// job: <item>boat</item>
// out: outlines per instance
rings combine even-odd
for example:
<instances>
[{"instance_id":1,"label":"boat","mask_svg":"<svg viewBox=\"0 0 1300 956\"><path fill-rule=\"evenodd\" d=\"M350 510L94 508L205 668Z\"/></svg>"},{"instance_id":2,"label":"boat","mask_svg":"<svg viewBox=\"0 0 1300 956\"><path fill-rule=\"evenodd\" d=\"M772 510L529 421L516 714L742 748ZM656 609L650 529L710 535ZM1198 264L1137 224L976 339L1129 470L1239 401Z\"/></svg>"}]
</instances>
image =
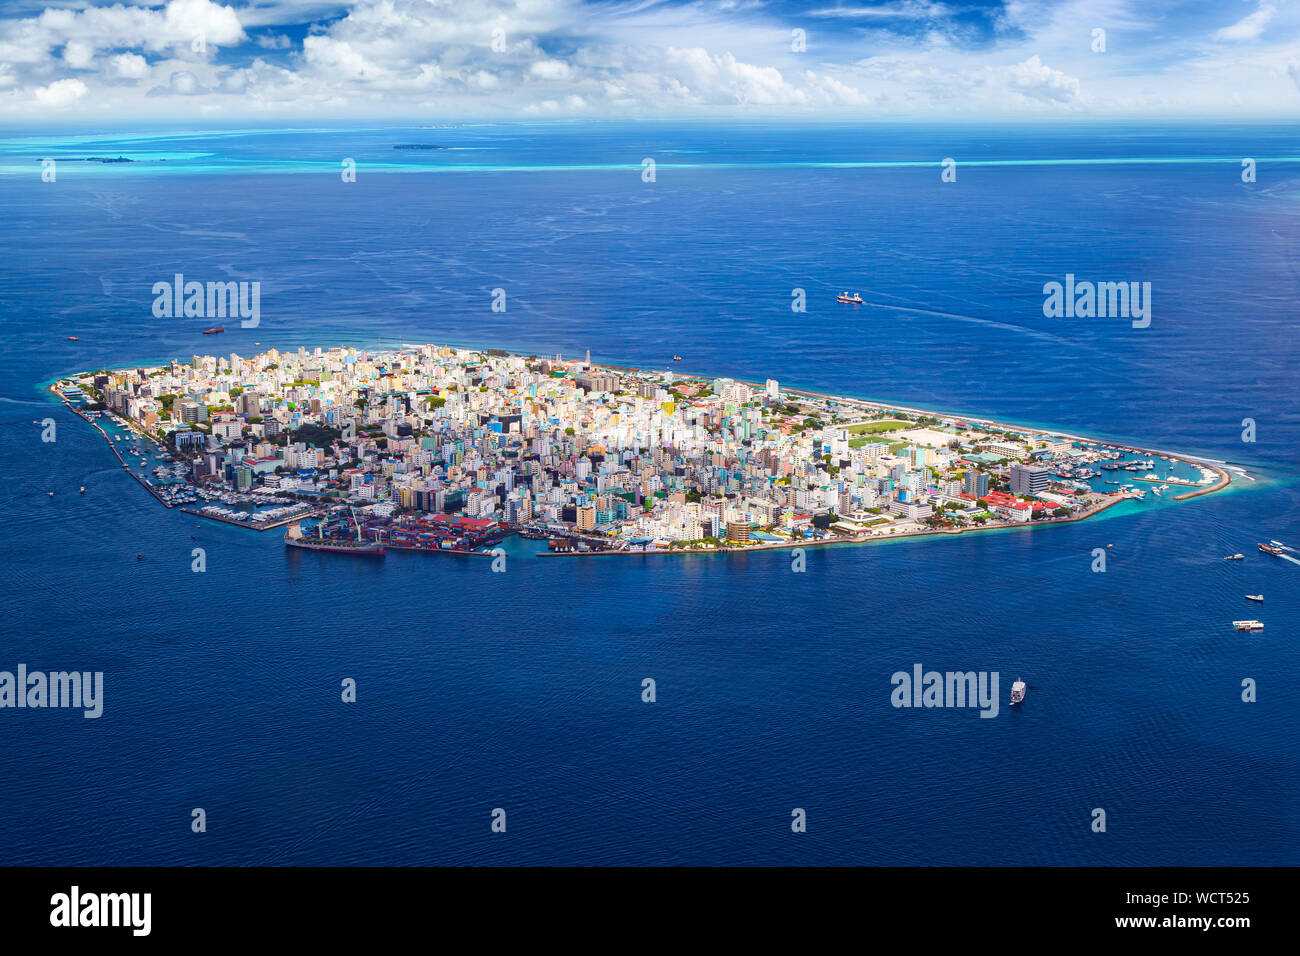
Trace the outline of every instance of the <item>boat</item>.
<instances>
[{"instance_id":1,"label":"boat","mask_svg":"<svg viewBox=\"0 0 1300 956\"><path fill-rule=\"evenodd\" d=\"M66 336L67 341L79 341L79 338L76 336Z\"/></svg>"},{"instance_id":2,"label":"boat","mask_svg":"<svg viewBox=\"0 0 1300 956\"><path fill-rule=\"evenodd\" d=\"M1261 603L1263 602L1263 595L1254 595L1248 594L1244 596L1250 600Z\"/></svg>"},{"instance_id":3,"label":"boat","mask_svg":"<svg viewBox=\"0 0 1300 956\"><path fill-rule=\"evenodd\" d=\"M842 292L837 298L838 302L850 304L863 304L863 300L859 293L855 293L851 294L847 292Z\"/></svg>"},{"instance_id":4,"label":"boat","mask_svg":"<svg viewBox=\"0 0 1300 956\"><path fill-rule=\"evenodd\" d=\"M1240 553L1228 556L1225 556L1224 560L1242 560L1244 557L1244 555Z\"/></svg>"},{"instance_id":5,"label":"boat","mask_svg":"<svg viewBox=\"0 0 1300 956\"><path fill-rule=\"evenodd\" d=\"M387 551L382 544L372 541L358 541L351 539L331 539L315 538L308 536L292 537L291 533L286 533L284 540L287 546L308 550L371 556L383 556Z\"/></svg>"},{"instance_id":6,"label":"boat","mask_svg":"<svg viewBox=\"0 0 1300 956\"><path fill-rule=\"evenodd\" d=\"M1010 700L1010 704L1014 706L1020 703L1024 698L1026 690L1026 683L1018 679L1012 685Z\"/></svg>"},{"instance_id":7,"label":"boat","mask_svg":"<svg viewBox=\"0 0 1300 956\"><path fill-rule=\"evenodd\" d=\"M83 494L84 496L85 491L85 487L83 486L79 486L79 493Z\"/></svg>"},{"instance_id":8,"label":"boat","mask_svg":"<svg viewBox=\"0 0 1300 956\"><path fill-rule=\"evenodd\" d=\"M208 335L213 334L224 333L224 325L203 330L202 329L202 334Z\"/></svg>"},{"instance_id":9,"label":"boat","mask_svg":"<svg viewBox=\"0 0 1300 956\"><path fill-rule=\"evenodd\" d=\"M54 491L50 491L46 493L50 498L54 497Z\"/></svg>"},{"instance_id":10,"label":"boat","mask_svg":"<svg viewBox=\"0 0 1300 956\"><path fill-rule=\"evenodd\" d=\"M1108 543L1106 547L1109 549L1114 547L1113 543Z\"/></svg>"},{"instance_id":11,"label":"boat","mask_svg":"<svg viewBox=\"0 0 1300 956\"><path fill-rule=\"evenodd\" d=\"M356 528L357 538L324 538L325 521L321 520L317 527L319 536L302 535L301 522L291 524L284 536L285 545L302 549L370 556L383 556L387 550L381 542L367 540L362 537L360 526L356 519L353 509L349 507L349 514Z\"/></svg>"},{"instance_id":12,"label":"boat","mask_svg":"<svg viewBox=\"0 0 1300 956\"><path fill-rule=\"evenodd\" d=\"M1262 552L1275 555L1279 555L1283 554L1284 548L1273 543L1258 543L1258 549Z\"/></svg>"},{"instance_id":13,"label":"boat","mask_svg":"<svg viewBox=\"0 0 1300 956\"><path fill-rule=\"evenodd\" d=\"M1232 622L1235 629L1239 631L1250 631L1262 629L1264 626L1262 622L1251 619L1249 620L1240 620Z\"/></svg>"},{"instance_id":14,"label":"boat","mask_svg":"<svg viewBox=\"0 0 1300 956\"><path fill-rule=\"evenodd\" d=\"M673 361L681 361L682 357L679 355L674 355L673 357Z\"/></svg>"}]
</instances>

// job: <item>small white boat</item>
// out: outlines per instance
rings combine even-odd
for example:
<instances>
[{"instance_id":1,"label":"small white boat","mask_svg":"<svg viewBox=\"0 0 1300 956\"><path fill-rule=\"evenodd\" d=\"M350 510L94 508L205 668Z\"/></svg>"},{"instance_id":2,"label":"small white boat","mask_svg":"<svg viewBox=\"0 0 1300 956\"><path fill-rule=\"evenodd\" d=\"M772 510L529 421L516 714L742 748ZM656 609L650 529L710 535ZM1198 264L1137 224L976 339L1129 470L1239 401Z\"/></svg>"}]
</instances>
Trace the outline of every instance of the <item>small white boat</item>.
<instances>
[{"instance_id":1,"label":"small white boat","mask_svg":"<svg viewBox=\"0 0 1300 956\"><path fill-rule=\"evenodd\" d=\"M84 485L79 487L79 491L82 495L83 494L85 493L85 489Z\"/></svg>"},{"instance_id":2,"label":"small white boat","mask_svg":"<svg viewBox=\"0 0 1300 956\"><path fill-rule=\"evenodd\" d=\"M1026 683L1018 679L1012 685L1010 700L1010 704L1014 706L1020 703L1024 698L1026 690Z\"/></svg>"},{"instance_id":3,"label":"small white boat","mask_svg":"<svg viewBox=\"0 0 1300 956\"><path fill-rule=\"evenodd\" d=\"M1232 622L1234 627L1237 631L1249 631L1260 630L1264 626L1262 622L1255 620L1240 620Z\"/></svg>"},{"instance_id":4,"label":"small white boat","mask_svg":"<svg viewBox=\"0 0 1300 956\"><path fill-rule=\"evenodd\" d=\"M1264 599L1262 594L1256 595L1247 594L1245 597L1250 600L1257 602L1262 603Z\"/></svg>"}]
</instances>

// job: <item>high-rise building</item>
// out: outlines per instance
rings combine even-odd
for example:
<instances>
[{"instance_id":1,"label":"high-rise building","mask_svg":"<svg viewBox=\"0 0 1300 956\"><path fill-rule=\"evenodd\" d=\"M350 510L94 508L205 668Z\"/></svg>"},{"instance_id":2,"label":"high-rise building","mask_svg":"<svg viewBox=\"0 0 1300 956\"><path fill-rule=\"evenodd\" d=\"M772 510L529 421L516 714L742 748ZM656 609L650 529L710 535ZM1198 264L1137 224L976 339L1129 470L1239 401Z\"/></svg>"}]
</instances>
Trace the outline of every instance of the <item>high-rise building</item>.
<instances>
[{"instance_id":1,"label":"high-rise building","mask_svg":"<svg viewBox=\"0 0 1300 956\"><path fill-rule=\"evenodd\" d=\"M1045 466L1023 465L1017 463L1012 465L1010 473L1010 489L1012 494L1020 496L1035 495L1047 490L1051 476L1051 469Z\"/></svg>"},{"instance_id":2,"label":"high-rise building","mask_svg":"<svg viewBox=\"0 0 1300 956\"><path fill-rule=\"evenodd\" d=\"M988 495L989 485L988 475L971 469L965 473L965 493L969 494L978 499Z\"/></svg>"}]
</instances>

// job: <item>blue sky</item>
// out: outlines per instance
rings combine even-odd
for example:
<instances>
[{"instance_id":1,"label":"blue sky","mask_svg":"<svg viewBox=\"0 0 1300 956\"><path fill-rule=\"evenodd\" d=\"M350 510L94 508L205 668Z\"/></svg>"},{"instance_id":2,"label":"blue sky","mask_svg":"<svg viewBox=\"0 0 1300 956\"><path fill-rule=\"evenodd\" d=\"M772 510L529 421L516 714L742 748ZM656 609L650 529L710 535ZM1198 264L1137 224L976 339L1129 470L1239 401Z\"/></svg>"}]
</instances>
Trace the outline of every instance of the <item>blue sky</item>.
<instances>
[{"instance_id":1,"label":"blue sky","mask_svg":"<svg viewBox=\"0 0 1300 956\"><path fill-rule=\"evenodd\" d=\"M245 3L214 0L0 0L0 122L23 124L87 120L236 123L368 117L397 120L714 118L841 120L1043 120L1291 118L1300 113L1300 0L975 0L971 2L812 0L257 0Z\"/></svg>"}]
</instances>

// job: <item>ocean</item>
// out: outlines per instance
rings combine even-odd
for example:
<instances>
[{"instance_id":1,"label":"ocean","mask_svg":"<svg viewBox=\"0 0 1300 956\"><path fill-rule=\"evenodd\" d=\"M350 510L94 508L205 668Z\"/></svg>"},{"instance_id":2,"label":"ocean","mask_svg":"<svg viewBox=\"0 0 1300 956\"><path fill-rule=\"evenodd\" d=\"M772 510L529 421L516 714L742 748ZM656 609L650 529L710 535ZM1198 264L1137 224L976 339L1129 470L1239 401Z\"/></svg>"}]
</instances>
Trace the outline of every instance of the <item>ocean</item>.
<instances>
[{"instance_id":1,"label":"ocean","mask_svg":"<svg viewBox=\"0 0 1300 956\"><path fill-rule=\"evenodd\" d=\"M104 671L104 712L0 709L0 864L524 864L1239 865L1300 863L1300 760L1294 747L1300 566L1257 552L1256 541L1298 542L1300 411L1293 382L1300 351L1300 140L1293 127L483 126L390 129L0 133L1 499L1 669ZM1121 505L1078 525L810 550L799 574L789 554L540 560L521 542L509 544L506 574L479 560L392 552L381 562L286 550L279 539L165 510L123 472L100 436L45 395L45 384L68 372L278 348L430 342L745 378L1059 430L1229 461L1246 473L1225 492L1189 501ZM153 317L153 285L180 272L188 279L260 281L260 325L202 337L203 321ZM1003 707L993 720L971 709L894 709L891 674L924 669L998 672ZM1151 282L1151 322L1043 316L1045 282L1078 280ZM1022 708L1004 706L1014 679L1030 685ZM1254 615L1266 629L1240 635L1229 622ZM1106 573L1094 573L1092 550L1109 544ZM206 549L206 573L191 572L193 547ZM357 681L357 702L339 700L344 678ZM865 306L837 304L842 290L861 292ZM193 809L205 809L207 832L191 832ZM806 811L807 832L791 832L794 809ZM506 833L490 829L495 808L506 810Z\"/></svg>"}]
</instances>

